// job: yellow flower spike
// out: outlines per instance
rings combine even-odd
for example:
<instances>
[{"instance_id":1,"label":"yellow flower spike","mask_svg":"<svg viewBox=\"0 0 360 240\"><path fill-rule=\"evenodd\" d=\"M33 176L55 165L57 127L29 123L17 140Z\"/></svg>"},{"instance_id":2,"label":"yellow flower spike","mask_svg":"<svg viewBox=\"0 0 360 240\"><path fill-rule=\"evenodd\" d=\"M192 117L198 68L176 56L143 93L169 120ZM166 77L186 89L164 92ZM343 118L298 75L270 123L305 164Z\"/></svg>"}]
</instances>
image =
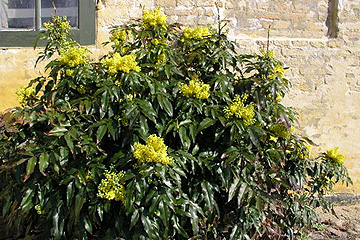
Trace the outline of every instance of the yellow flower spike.
<instances>
[{"instance_id":1,"label":"yellow flower spike","mask_svg":"<svg viewBox=\"0 0 360 240\"><path fill-rule=\"evenodd\" d=\"M339 164L343 164L344 162L344 158L346 157L338 152L339 151L339 147L336 147L332 149L328 149L325 154L325 156L334 162Z\"/></svg>"},{"instance_id":2,"label":"yellow flower spike","mask_svg":"<svg viewBox=\"0 0 360 240\"><path fill-rule=\"evenodd\" d=\"M87 59L86 54L85 56L86 51L87 50L81 47L71 47L69 48L65 48L60 50L60 55L57 59L60 63L62 65L72 68L82 64L86 63Z\"/></svg>"},{"instance_id":3,"label":"yellow flower spike","mask_svg":"<svg viewBox=\"0 0 360 240\"><path fill-rule=\"evenodd\" d=\"M243 96L237 95L235 96L231 104L223 110L226 118L230 118L233 117L237 118L242 119L245 125L248 126L255 123L255 118L254 104L252 103L245 105L245 101L247 100L248 96L247 94L241 95Z\"/></svg>"},{"instance_id":4,"label":"yellow flower spike","mask_svg":"<svg viewBox=\"0 0 360 240\"><path fill-rule=\"evenodd\" d=\"M180 90L184 97L194 97L201 100L202 99L207 99L210 95L210 85L208 84L206 84L201 81L195 78L191 80L190 80L188 84L183 84L183 82L180 86Z\"/></svg>"},{"instance_id":5,"label":"yellow flower spike","mask_svg":"<svg viewBox=\"0 0 360 240\"><path fill-rule=\"evenodd\" d=\"M193 39L200 40L205 38L209 36L210 36L210 32L208 28L206 27L202 27L200 26L193 29L193 28L186 27L184 31L183 35L185 39Z\"/></svg>"},{"instance_id":6,"label":"yellow flower spike","mask_svg":"<svg viewBox=\"0 0 360 240\"><path fill-rule=\"evenodd\" d=\"M123 181L122 183L122 178L123 178L125 174L122 170L118 173L112 172L106 170L105 173L105 178L101 180L101 182L98 187L98 191L97 195L98 197L110 200L120 201L124 202L125 198L125 189Z\"/></svg>"},{"instance_id":7,"label":"yellow flower spike","mask_svg":"<svg viewBox=\"0 0 360 240\"><path fill-rule=\"evenodd\" d=\"M282 66L278 64L279 65L275 65L275 66L272 73L270 74L269 75L269 79L275 79L277 76L282 78L282 76L283 78L285 74L285 70Z\"/></svg>"},{"instance_id":8,"label":"yellow flower spike","mask_svg":"<svg viewBox=\"0 0 360 240\"><path fill-rule=\"evenodd\" d=\"M23 86L17 90L16 93L18 101L23 104L25 103L27 98L29 98L33 96L35 96L35 89L32 87Z\"/></svg>"},{"instance_id":9,"label":"yellow flower spike","mask_svg":"<svg viewBox=\"0 0 360 240\"><path fill-rule=\"evenodd\" d=\"M134 146L133 156L137 159L139 164L145 163L146 162L159 163L167 165L172 164L173 160L169 157L167 155L167 147L164 143L163 139L158 137L154 134L148 137L145 145L139 143L135 143Z\"/></svg>"},{"instance_id":10,"label":"yellow flower spike","mask_svg":"<svg viewBox=\"0 0 360 240\"><path fill-rule=\"evenodd\" d=\"M288 129L284 123L276 123L269 129L278 137L280 137L285 139L289 139L291 135L291 129Z\"/></svg>"},{"instance_id":11,"label":"yellow flower spike","mask_svg":"<svg viewBox=\"0 0 360 240\"><path fill-rule=\"evenodd\" d=\"M141 69L137 64L136 60L136 56L132 54L126 55L122 57L119 53L115 53L112 57L106 58L101 61L102 65L106 68L108 69L108 73L111 75L115 75L118 71L122 71L123 72L128 73L132 70L138 72L142 71L141 70Z\"/></svg>"},{"instance_id":12,"label":"yellow flower spike","mask_svg":"<svg viewBox=\"0 0 360 240\"><path fill-rule=\"evenodd\" d=\"M167 16L162 14L161 15L161 10L159 6L158 8L150 10L144 10L143 13L142 19L144 24L146 28L149 28L157 25L162 27L165 28L167 27L167 22L166 24Z\"/></svg>"}]
</instances>

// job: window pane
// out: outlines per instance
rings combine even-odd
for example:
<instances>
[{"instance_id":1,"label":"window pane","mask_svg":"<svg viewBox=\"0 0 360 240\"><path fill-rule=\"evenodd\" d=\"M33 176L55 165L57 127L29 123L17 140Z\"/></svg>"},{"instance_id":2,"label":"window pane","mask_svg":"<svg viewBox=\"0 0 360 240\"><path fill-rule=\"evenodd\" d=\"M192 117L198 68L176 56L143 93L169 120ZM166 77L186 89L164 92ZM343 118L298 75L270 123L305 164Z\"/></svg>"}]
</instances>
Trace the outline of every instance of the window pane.
<instances>
[{"instance_id":1,"label":"window pane","mask_svg":"<svg viewBox=\"0 0 360 240\"><path fill-rule=\"evenodd\" d=\"M34 29L34 0L0 0L0 29Z\"/></svg>"},{"instance_id":2,"label":"window pane","mask_svg":"<svg viewBox=\"0 0 360 240\"><path fill-rule=\"evenodd\" d=\"M56 10L56 15L61 16L67 16L68 20L69 20L72 27L78 28L78 0L41 0L41 7L42 5L41 14L41 19L42 23L49 21L50 21L51 17L51 15L55 14L55 10L53 9L53 5L55 6Z\"/></svg>"}]
</instances>

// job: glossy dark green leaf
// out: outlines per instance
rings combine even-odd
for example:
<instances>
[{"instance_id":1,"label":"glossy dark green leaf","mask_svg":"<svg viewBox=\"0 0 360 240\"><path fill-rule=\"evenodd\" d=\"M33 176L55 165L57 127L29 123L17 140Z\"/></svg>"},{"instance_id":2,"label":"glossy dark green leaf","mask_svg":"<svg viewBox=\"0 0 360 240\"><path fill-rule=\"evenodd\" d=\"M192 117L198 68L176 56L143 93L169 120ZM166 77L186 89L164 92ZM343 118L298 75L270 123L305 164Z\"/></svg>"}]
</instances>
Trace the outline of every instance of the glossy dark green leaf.
<instances>
[{"instance_id":1,"label":"glossy dark green leaf","mask_svg":"<svg viewBox=\"0 0 360 240\"><path fill-rule=\"evenodd\" d=\"M139 219L140 213L139 215L139 211L137 208L133 213L131 217L130 226L130 230L136 225Z\"/></svg>"},{"instance_id":2,"label":"glossy dark green leaf","mask_svg":"<svg viewBox=\"0 0 360 240\"><path fill-rule=\"evenodd\" d=\"M73 199L75 190L73 186L75 184L72 182L70 182L67 187L66 196L66 198L67 206L70 207L72 199Z\"/></svg>"},{"instance_id":3,"label":"glossy dark green leaf","mask_svg":"<svg viewBox=\"0 0 360 240\"><path fill-rule=\"evenodd\" d=\"M149 209L149 214L152 215L153 215L155 211L158 207L158 205L160 201L161 200L160 195L156 195L152 200L152 203Z\"/></svg>"},{"instance_id":4,"label":"glossy dark green leaf","mask_svg":"<svg viewBox=\"0 0 360 240\"><path fill-rule=\"evenodd\" d=\"M167 97L160 95L159 94L157 98L161 108L168 114L168 116L172 117L173 115L173 107L171 103Z\"/></svg>"},{"instance_id":5,"label":"glossy dark green leaf","mask_svg":"<svg viewBox=\"0 0 360 240\"><path fill-rule=\"evenodd\" d=\"M44 152L40 155L39 160L39 168L40 172L44 172L48 166L49 164L49 154L46 152Z\"/></svg>"},{"instance_id":6,"label":"glossy dark green leaf","mask_svg":"<svg viewBox=\"0 0 360 240\"><path fill-rule=\"evenodd\" d=\"M161 201L159 204L160 217L165 227L165 228L169 228L170 215L170 211L168 206L163 202L165 201Z\"/></svg>"},{"instance_id":7,"label":"glossy dark green leaf","mask_svg":"<svg viewBox=\"0 0 360 240\"><path fill-rule=\"evenodd\" d=\"M67 145L72 153L74 152L74 144L70 134L66 134L64 137L65 141L66 141Z\"/></svg>"},{"instance_id":8,"label":"glossy dark green leaf","mask_svg":"<svg viewBox=\"0 0 360 240\"><path fill-rule=\"evenodd\" d=\"M250 138L252 142L256 147L261 148L261 147L257 134L254 130L255 129L250 128L248 131Z\"/></svg>"},{"instance_id":9,"label":"glossy dark green leaf","mask_svg":"<svg viewBox=\"0 0 360 240\"><path fill-rule=\"evenodd\" d=\"M99 127L96 133L97 142L100 143L103 138L105 134L107 131L107 126L105 125L103 125Z\"/></svg>"},{"instance_id":10,"label":"glossy dark green leaf","mask_svg":"<svg viewBox=\"0 0 360 240\"><path fill-rule=\"evenodd\" d=\"M82 195L84 194L80 192L76 195L75 200L75 219L78 219L79 217L80 212L86 200L84 195Z\"/></svg>"},{"instance_id":11,"label":"glossy dark green leaf","mask_svg":"<svg viewBox=\"0 0 360 240\"><path fill-rule=\"evenodd\" d=\"M93 231L93 227L91 222L87 216L85 217L84 218L84 224L86 231L90 233L91 235Z\"/></svg>"},{"instance_id":12,"label":"glossy dark green leaf","mask_svg":"<svg viewBox=\"0 0 360 240\"><path fill-rule=\"evenodd\" d=\"M174 214L171 218L173 225L173 226L179 234L181 234L183 237L188 238L189 238L188 234L186 232L183 227L179 224L179 220Z\"/></svg>"},{"instance_id":13,"label":"glossy dark green leaf","mask_svg":"<svg viewBox=\"0 0 360 240\"><path fill-rule=\"evenodd\" d=\"M28 160L26 168L26 174L29 176L34 172L35 166L37 162L37 158L36 157L32 157Z\"/></svg>"},{"instance_id":14,"label":"glossy dark green leaf","mask_svg":"<svg viewBox=\"0 0 360 240\"><path fill-rule=\"evenodd\" d=\"M155 239L157 238L156 233L155 234L156 229L154 225L149 218L149 217L142 214L141 216L141 220L145 231L149 237L151 239Z\"/></svg>"},{"instance_id":15,"label":"glossy dark green leaf","mask_svg":"<svg viewBox=\"0 0 360 240\"><path fill-rule=\"evenodd\" d=\"M202 120L199 125L197 131L200 132L205 129L211 126L215 123L216 123L217 120L216 119L206 118Z\"/></svg>"},{"instance_id":16,"label":"glossy dark green leaf","mask_svg":"<svg viewBox=\"0 0 360 240\"><path fill-rule=\"evenodd\" d=\"M65 134L63 133L65 133L69 130L66 127L62 126L58 126L54 128L49 132L50 135L55 136L61 136Z\"/></svg>"},{"instance_id":17,"label":"glossy dark green leaf","mask_svg":"<svg viewBox=\"0 0 360 240\"><path fill-rule=\"evenodd\" d=\"M235 178L231 185L230 186L228 196L228 202L230 202L235 195L241 183L241 182L239 178Z\"/></svg>"},{"instance_id":18,"label":"glossy dark green leaf","mask_svg":"<svg viewBox=\"0 0 360 240\"><path fill-rule=\"evenodd\" d=\"M179 129L179 134L181 142L184 148L187 150L190 148L190 139L187 134L186 128L183 126L182 125Z\"/></svg>"},{"instance_id":19,"label":"glossy dark green leaf","mask_svg":"<svg viewBox=\"0 0 360 240\"><path fill-rule=\"evenodd\" d=\"M25 213L29 211L33 206L32 198L33 198L35 193L35 189L29 189L27 190L26 191L24 197L23 197L21 202L20 205L22 209L22 212Z\"/></svg>"}]
</instances>

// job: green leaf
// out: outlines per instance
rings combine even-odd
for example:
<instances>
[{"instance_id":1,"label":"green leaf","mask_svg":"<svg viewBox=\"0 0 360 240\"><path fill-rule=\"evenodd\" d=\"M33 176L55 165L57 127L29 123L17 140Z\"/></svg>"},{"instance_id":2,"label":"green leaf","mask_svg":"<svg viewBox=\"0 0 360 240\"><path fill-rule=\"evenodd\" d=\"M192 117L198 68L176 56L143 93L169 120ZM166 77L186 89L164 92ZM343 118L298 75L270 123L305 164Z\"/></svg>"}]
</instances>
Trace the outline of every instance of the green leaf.
<instances>
[{"instance_id":1,"label":"green leaf","mask_svg":"<svg viewBox=\"0 0 360 240\"><path fill-rule=\"evenodd\" d=\"M139 211L137 208L133 213L131 217L130 228L129 230L131 230L137 223L139 219Z\"/></svg>"},{"instance_id":2,"label":"green leaf","mask_svg":"<svg viewBox=\"0 0 360 240\"><path fill-rule=\"evenodd\" d=\"M248 188L248 184L246 182L242 182L239 190L238 197L238 204L239 208L241 206L241 202L243 198L245 192Z\"/></svg>"},{"instance_id":3,"label":"green leaf","mask_svg":"<svg viewBox=\"0 0 360 240\"><path fill-rule=\"evenodd\" d=\"M35 193L35 189L28 189L25 193L25 194L22 200L20 205L22 209L22 212L25 213L29 211L33 206L33 204L32 199Z\"/></svg>"},{"instance_id":4,"label":"green leaf","mask_svg":"<svg viewBox=\"0 0 360 240\"><path fill-rule=\"evenodd\" d=\"M107 126L105 125L103 125L99 127L96 134L97 139L97 143L99 143L101 141L105 134L107 130Z\"/></svg>"},{"instance_id":5,"label":"green leaf","mask_svg":"<svg viewBox=\"0 0 360 240\"><path fill-rule=\"evenodd\" d=\"M67 206L70 207L70 204L72 199L74 195L74 186L73 188L74 183L72 182L70 182L67 187L66 196L66 198Z\"/></svg>"},{"instance_id":6,"label":"green leaf","mask_svg":"<svg viewBox=\"0 0 360 240\"><path fill-rule=\"evenodd\" d=\"M190 216L190 221L192 225L192 229L195 235L197 235L199 231L199 220L196 209L191 205L189 205L189 211L191 218Z\"/></svg>"},{"instance_id":7,"label":"green leaf","mask_svg":"<svg viewBox=\"0 0 360 240\"><path fill-rule=\"evenodd\" d=\"M58 126L54 128L49 132L50 135L55 136L60 136L65 135L63 134L69 130L65 127L61 126Z\"/></svg>"},{"instance_id":8,"label":"green leaf","mask_svg":"<svg viewBox=\"0 0 360 240\"><path fill-rule=\"evenodd\" d=\"M49 157L49 156L47 152L44 152L40 155L39 160L39 166L40 172L42 172L43 173L48 166L49 162L48 163Z\"/></svg>"},{"instance_id":9,"label":"green leaf","mask_svg":"<svg viewBox=\"0 0 360 240\"><path fill-rule=\"evenodd\" d=\"M152 215L154 214L155 210L155 208L156 210L160 201L161 200L160 195L156 195L153 199L152 203L149 209L149 214Z\"/></svg>"},{"instance_id":10,"label":"green leaf","mask_svg":"<svg viewBox=\"0 0 360 240\"><path fill-rule=\"evenodd\" d=\"M163 202L165 201L161 201L159 204L159 208L158 208L160 213L160 217L166 229L170 228L169 227L170 214L169 207Z\"/></svg>"},{"instance_id":11,"label":"green leaf","mask_svg":"<svg viewBox=\"0 0 360 240\"><path fill-rule=\"evenodd\" d=\"M200 122L202 123L200 123L198 128L197 131L199 133L203 130L213 125L217 120L209 118L205 118L205 119Z\"/></svg>"},{"instance_id":12,"label":"green leaf","mask_svg":"<svg viewBox=\"0 0 360 240\"><path fill-rule=\"evenodd\" d=\"M65 141L66 141L67 145L72 153L74 153L74 145L70 134L66 134L64 137Z\"/></svg>"},{"instance_id":13,"label":"green leaf","mask_svg":"<svg viewBox=\"0 0 360 240\"><path fill-rule=\"evenodd\" d=\"M76 195L75 200L75 219L77 220L79 219L79 215L82 208L86 200L85 197L84 197L82 192L80 192Z\"/></svg>"},{"instance_id":14,"label":"green leaf","mask_svg":"<svg viewBox=\"0 0 360 240\"><path fill-rule=\"evenodd\" d=\"M186 128L183 126L182 125L179 129L179 134L181 142L185 149L188 150L190 147L190 139L187 134L186 132Z\"/></svg>"},{"instance_id":15,"label":"green leaf","mask_svg":"<svg viewBox=\"0 0 360 240\"><path fill-rule=\"evenodd\" d=\"M92 224L92 223L87 216L85 216L84 221L84 223L86 231L88 231L91 235L93 231Z\"/></svg>"},{"instance_id":16,"label":"green leaf","mask_svg":"<svg viewBox=\"0 0 360 240\"><path fill-rule=\"evenodd\" d=\"M213 210L211 209L217 208L216 203L214 199L214 193L212 189L212 187L208 181L203 181L201 184L203 192L203 195L207 204L208 204L210 209Z\"/></svg>"},{"instance_id":17,"label":"green leaf","mask_svg":"<svg viewBox=\"0 0 360 240\"><path fill-rule=\"evenodd\" d=\"M171 118L173 115L173 108L171 103L168 99L168 98L162 95L158 95L158 97L157 98L160 106Z\"/></svg>"},{"instance_id":18,"label":"green leaf","mask_svg":"<svg viewBox=\"0 0 360 240\"><path fill-rule=\"evenodd\" d=\"M255 129L251 128L248 130L250 138L252 142L256 147L261 148L261 147L257 134L254 130Z\"/></svg>"},{"instance_id":19,"label":"green leaf","mask_svg":"<svg viewBox=\"0 0 360 240\"><path fill-rule=\"evenodd\" d=\"M179 224L179 220L178 219L174 214L171 219L174 227L180 235L181 234L183 237L188 238L189 238L188 234L186 232L183 227Z\"/></svg>"},{"instance_id":20,"label":"green leaf","mask_svg":"<svg viewBox=\"0 0 360 240\"><path fill-rule=\"evenodd\" d=\"M37 158L35 157L31 157L28 161L26 169L26 175L29 176L34 172L35 167L37 160Z\"/></svg>"},{"instance_id":21,"label":"green leaf","mask_svg":"<svg viewBox=\"0 0 360 240\"><path fill-rule=\"evenodd\" d=\"M241 183L239 178L235 178L229 189L228 202L230 202L235 195L236 191L237 191L239 186Z\"/></svg>"},{"instance_id":22,"label":"green leaf","mask_svg":"<svg viewBox=\"0 0 360 240\"><path fill-rule=\"evenodd\" d=\"M157 239L157 237L155 233L155 229L156 231L154 224L152 224L151 220L146 216L142 214L141 217L141 218L145 232L147 233L151 240L152 239Z\"/></svg>"}]
</instances>

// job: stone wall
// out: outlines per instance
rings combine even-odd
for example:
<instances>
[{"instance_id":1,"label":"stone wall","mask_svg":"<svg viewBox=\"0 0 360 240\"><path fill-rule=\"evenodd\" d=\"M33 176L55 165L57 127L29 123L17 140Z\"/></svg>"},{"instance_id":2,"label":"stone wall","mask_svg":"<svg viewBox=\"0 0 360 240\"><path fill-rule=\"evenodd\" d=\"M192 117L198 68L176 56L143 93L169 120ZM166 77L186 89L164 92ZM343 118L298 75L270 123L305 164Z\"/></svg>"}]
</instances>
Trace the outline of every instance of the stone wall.
<instances>
[{"instance_id":1,"label":"stone wall","mask_svg":"<svg viewBox=\"0 0 360 240\"><path fill-rule=\"evenodd\" d=\"M337 192L349 192L360 193L360 115L360 6L357 0L200 0L101 0L98 6L98 15L97 44L91 48L100 56L103 49L101 43L107 39L110 27L141 16L141 5L146 8L153 8L160 5L167 15L170 22L178 22L190 25L203 25L210 24L215 26L218 13L222 19L228 20L229 34L236 43L240 53L247 53L257 51L262 47L266 47L268 30L270 34L269 48L274 50L277 57L286 63L289 68L287 75L292 84L291 90L284 102L287 106L292 106L298 111L300 119L298 131L314 140L318 146L313 148L314 153L337 146L346 156L345 164L349 169L354 185L346 189L342 186L337 187ZM2 49L0 53L0 110L16 105L14 90L25 83L29 79L37 75L39 70L33 68L36 52L31 49ZM335 27L337 38L328 38L329 30Z\"/></svg>"}]
</instances>

